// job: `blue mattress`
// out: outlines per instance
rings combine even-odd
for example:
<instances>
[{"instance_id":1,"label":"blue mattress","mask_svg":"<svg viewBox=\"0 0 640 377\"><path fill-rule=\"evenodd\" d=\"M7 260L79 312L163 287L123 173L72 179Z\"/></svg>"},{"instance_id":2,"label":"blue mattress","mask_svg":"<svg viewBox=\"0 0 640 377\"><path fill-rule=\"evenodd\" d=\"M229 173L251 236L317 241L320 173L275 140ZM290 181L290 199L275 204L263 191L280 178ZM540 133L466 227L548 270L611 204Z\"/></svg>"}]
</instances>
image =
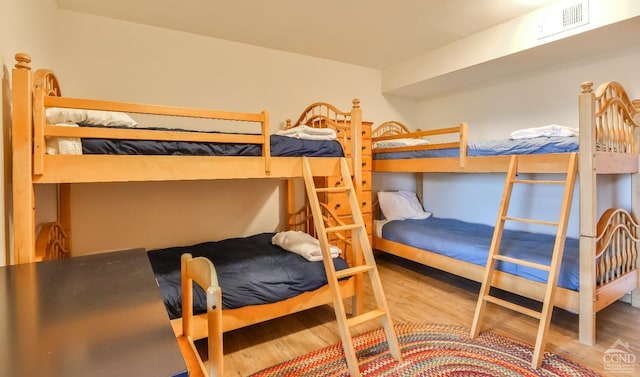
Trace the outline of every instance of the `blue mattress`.
<instances>
[{"instance_id":1,"label":"blue mattress","mask_svg":"<svg viewBox=\"0 0 640 377\"><path fill-rule=\"evenodd\" d=\"M271 243L274 233L263 233L247 237L226 239L221 241L201 243L195 245L152 250L147 253L162 294L165 306L171 319L182 317L180 257L184 253L190 253L195 257L203 256L209 258L215 266L222 293L223 309L231 309L245 306L278 302L321 287L327 283L323 262L311 262L296 254L285 250ZM204 291L195 284L194 289L194 313L202 313L206 311L206 297ZM342 258L333 258L336 270L347 268L347 264Z\"/></svg>"},{"instance_id":2,"label":"blue mattress","mask_svg":"<svg viewBox=\"0 0 640 377\"><path fill-rule=\"evenodd\" d=\"M382 238L417 248L434 252L446 256L485 267L493 235L493 227L488 225L465 222L461 220L431 217L423 220L396 220L386 223L382 229ZM522 231L505 230L502 237L500 254L541 264L549 265L556 235L539 234ZM579 287L579 240L572 238L567 238L565 244L562 263L557 286L577 291ZM546 282L548 273L534 268L498 261L496 269L535 281Z\"/></svg>"},{"instance_id":3,"label":"blue mattress","mask_svg":"<svg viewBox=\"0 0 640 377\"><path fill-rule=\"evenodd\" d=\"M83 154L108 154L131 155L180 155L203 156L262 156L262 147L257 144L197 142L136 140L90 138L81 138ZM343 157L344 153L341 144L335 140L307 140L277 135L270 135L270 144L271 156L284 157L297 157L301 156L318 157ZM148 127L144 129L157 130L167 130L166 128ZM199 132L180 129L170 129L174 131ZM83 124L82 127L103 127Z\"/></svg>"},{"instance_id":4,"label":"blue mattress","mask_svg":"<svg viewBox=\"0 0 640 377\"><path fill-rule=\"evenodd\" d=\"M521 154L540 154L577 152L579 148L579 137L539 137L528 139L514 139L490 140L475 142L469 142L467 150L467 156L491 156ZM433 157L459 157L459 148L448 148L446 149L423 150L400 152L374 153L373 158L378 160L401 159L426 158Z\"/></svg>"}]
</instances>

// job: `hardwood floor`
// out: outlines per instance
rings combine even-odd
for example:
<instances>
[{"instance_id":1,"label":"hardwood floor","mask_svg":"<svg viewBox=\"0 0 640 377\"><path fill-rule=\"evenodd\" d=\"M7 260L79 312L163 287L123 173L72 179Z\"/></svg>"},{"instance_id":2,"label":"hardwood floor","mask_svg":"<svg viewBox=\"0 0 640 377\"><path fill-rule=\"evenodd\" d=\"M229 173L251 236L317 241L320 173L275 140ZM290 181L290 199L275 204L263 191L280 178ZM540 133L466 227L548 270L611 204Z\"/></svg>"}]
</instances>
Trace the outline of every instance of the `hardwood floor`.
<instances>
[{"instance_id":1,"label":"hardwood floor","mask_svg":"<svg viewBox=\"0 0 640 377\"><path fill-rule=\"evenodd\" d=\"M390 309L395 323L408 322L426 322L458 325L469 328L473 317L480 284L386 254L377 254L376 258ZM338 342L340 338L331 306L324 306L224 334L224 362L225 376L245 376L270 366ZM617 302L599 313L597 317L598 343L591 347L580 344L577 339L578 316L557 308L553 315L546 350L568 358L605 375L620 376L640 375L640 309L623 302ZM490 305L482 325L482 330L487 330L534 344L538 321L494 305ZM605 374L603 358L604 352L618 340L627 343L638 359L634 374ZM356 329L359 334L381 326L379 322L372 322ZM531 301L532 308L538 304Z\"/></svg>"}]
</instances>

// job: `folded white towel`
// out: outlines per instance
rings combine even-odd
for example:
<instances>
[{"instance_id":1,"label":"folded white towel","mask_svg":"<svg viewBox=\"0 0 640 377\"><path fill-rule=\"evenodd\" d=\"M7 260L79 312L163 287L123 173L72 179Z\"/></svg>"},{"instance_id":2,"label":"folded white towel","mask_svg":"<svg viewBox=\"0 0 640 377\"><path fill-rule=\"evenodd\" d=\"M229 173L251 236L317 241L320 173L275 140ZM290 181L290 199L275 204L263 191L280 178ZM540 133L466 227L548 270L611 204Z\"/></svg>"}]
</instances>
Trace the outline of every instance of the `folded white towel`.
<instances>
[{"instance_id":1,"label":"folded white towel","mask_svg":"<svg viewBox=\"0 0 640 377\"><path fill-rule=\"evenodd\" d=\"M297 127L298 131L299 132L312 135L335 135L336 131L334 129L330 128L321 128L311 127L306 125L302 125Z\"/></svg>"},{"instance_id":2,"label":"folded white towel","mask_svg":"<svg viewBox=\"0 0 640 377\"><path fill-rule=\"evenodd\" d=\"M52 137L46 137L46 153L50 155L60 154L61 155L82 155L82 147L81 140L78 138ZM57 123L56 126L78 127L78 125L74 123Z\"/></svg>"},{"instance_id":3,"label":"folded white towel","mask_svg":"<svg viewBox=\"0 0 640 377\"><path fill-rule=\"evenodd\" d=\"M521 129L513 132L510 134L511 139L522 139L540 137L550 137L554 136L563 137L578 136L578 129L568 127L559 125L552 124L550 125L539 127Z\"/></svg>"},{"instance_id":4,"label":"folded white towel","mask_svg":"<svg viewBox=\"0 0 640 377\"><path fill-rule=\"evenodd\" d=\"M307 233L300 231L283 231L275 234L272 238L272 243L281 247L286 250L300 255L310 261L322 261L322 255L319 240L315 238ZM341 253L341 249L334 245L330 245L330 250L332 258L338 257Z\"/></svg>"},{"instance_id":5,"label":"folded white towel","mask_svg":"<svg viewBox=\"0 0 640 377\"><path fill-rule=\"evenodd\" d=\"M300 131L296 128L298 127L295 127L293 128L278 130L276 132L277 135L286 136L294 135L298 133Z\"/></svg>"},{"instance_id":6,"label":"folded white towel","mask_svg":"<svg viewBox=\"0 0 640 377\"><path fill-rule=\"evenodd\" d=\"M336 140L336 136L334 135L321 135L302 133L298 133L294 135L288 135L286 136L307 140L328 140L326 141Z\"/></svg>"},{"instance_id":7,"label":"folded white towel","mask_svg":"<svg viewBox=\"0 0 640 377\"><path fill-rule=\"evenodd\" d=\"M299 126L284 130L280 130L276 131L276 135L285 136L301 139L312 140L337 140L336 130L329 128L317 128L311 127L304 125Z\"/></svg>"}]
</instances>

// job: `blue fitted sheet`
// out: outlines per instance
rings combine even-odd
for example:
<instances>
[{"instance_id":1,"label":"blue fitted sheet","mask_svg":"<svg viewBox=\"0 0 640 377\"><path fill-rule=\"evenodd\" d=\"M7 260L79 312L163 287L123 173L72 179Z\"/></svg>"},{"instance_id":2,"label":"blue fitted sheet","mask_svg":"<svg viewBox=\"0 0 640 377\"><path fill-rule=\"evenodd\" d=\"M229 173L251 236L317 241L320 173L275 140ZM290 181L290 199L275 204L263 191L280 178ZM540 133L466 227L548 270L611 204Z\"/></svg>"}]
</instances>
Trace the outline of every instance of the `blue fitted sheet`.
<instances>
[{"instance_id":1,"label":"blue fitted sheet","mask_svg":"<svg viewBox=\"0 0 640 377\"><path fill-rule=\"evenodd\" d=\"M488 253L491 244L493 233L493 227L488 225L465 222L461 220L431 217L423 220L396 220L386 223L382 229L382 238L421 249L431 251L436 253L482 266L486 265ZM539 234L522 231L505 230L502 238L500 254L542 264L549 265L556 235ZM579 243L577 239L567 238L565 244L562 263L557 286L577 291L579 287ZM535 281L546 282L548 273L534 268L498 261L496 269Z\"/></svg>"},{"instance_id":2,"label":"blue fitted sheet","mask_svg":"<svg viewBox=\"0 0 640 377\"><path fill-rule=\"evenodd\" d=\"M491 156L521 154L540 154L577 152L579 148L579 137L540 137L528 139L512 139L490 140L474 142L469 142L467 150L467 156ZM448 148L446 149L423 150L400 152L374 153L373 158L379 160L423 158L436 157L459 157L459 148Z\"/></svg>"}]
</instances>

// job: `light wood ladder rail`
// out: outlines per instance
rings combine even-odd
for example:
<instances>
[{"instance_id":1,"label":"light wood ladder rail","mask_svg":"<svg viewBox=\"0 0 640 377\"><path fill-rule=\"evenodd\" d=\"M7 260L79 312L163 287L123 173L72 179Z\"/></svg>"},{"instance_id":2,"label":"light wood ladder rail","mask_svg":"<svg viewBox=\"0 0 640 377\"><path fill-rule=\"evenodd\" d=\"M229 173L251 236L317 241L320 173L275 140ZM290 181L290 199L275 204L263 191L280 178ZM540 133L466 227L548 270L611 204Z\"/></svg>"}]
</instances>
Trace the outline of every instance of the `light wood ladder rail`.
<instances>
[{"instance_id":1,"label":"light wood ladder rail","mask_svg":"<svg viewBox=\"0 0 640 377\"><path fill-rule=\"evenodd\" d=\"M518 170L518 156L513 156L510 162L496 225L494 232L471 329L471 338L478 337L480 330L480 324L486 308L486 303L490 302L532 317L539 320L538 328L532 361L532 368L540 368L543 360L545 344L553 309L554 297L563 254L567 228L577 173L577 154L573 153L569 158L565 180L520 180L516 178ZM540 312L502 299L491 295L490 291L497 260L521 265L549 272L548 275L542 308ZM506 221L513 221L553 226L557 227L557 231L551 260L549 265L536 263L506 256L500 254L500 245ZM564 184L564 193L558 223L553 222L507 216L514 184Z\"/></svg>"},{"instance_id":2,"label":"light wood ladder rail","mask_svg":"<svg viewBox=\"0 0 640 377\"><path fill-rule=\"evenodd\" d=\"M381 320L385 333L390 352L396 360L401 361L400 349L375 261L365 226L356 191L355 191L346 158L340 158L341 186L325 188L317 188L314 182L312 169L309 160L304 156L304 171L303 176L318 238L320 243L326 275L333 299L334 308L348 368L351 376L360 376L359 365L353 344L351 328L373 320ZM376 304L376 309L347 318L343 301L337 280L368 274ZM329 246L328 233L351 231L352 239L357 237L357 244L362 250L364 261L363 265L356 265L340 271L335 270ZM323 219L318 194L323 192L341 192L347 195L353 223L335 226L327 227Z\"/></svg>"}]
</instances>

